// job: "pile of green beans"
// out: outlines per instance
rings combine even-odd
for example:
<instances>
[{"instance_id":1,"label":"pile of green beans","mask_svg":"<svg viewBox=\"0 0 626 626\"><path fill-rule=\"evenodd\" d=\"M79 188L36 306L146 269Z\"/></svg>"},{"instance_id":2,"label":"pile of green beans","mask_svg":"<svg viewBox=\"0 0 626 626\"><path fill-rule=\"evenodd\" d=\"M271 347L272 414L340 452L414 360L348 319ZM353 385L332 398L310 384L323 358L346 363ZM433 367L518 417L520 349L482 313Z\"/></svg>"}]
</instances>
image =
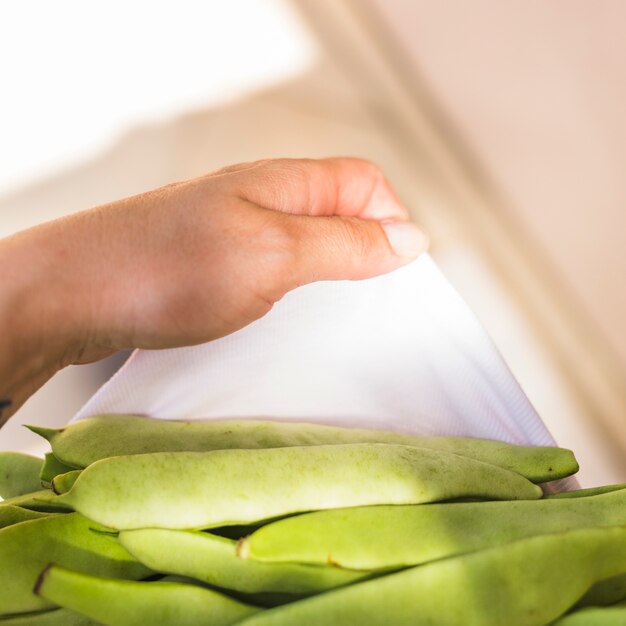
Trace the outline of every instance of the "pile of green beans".
<instances>
[{"instance_id":1,"label":"pile of green beans","mask_svg":"<svg viewBox=\"0 0 626 626\"><path fill-rule=\"evenodd\" d=\"M0 626L117 626L338 625L528 626L626 623L626 484L555 494L540 485L578 472L573 452L561 448L521 446L487 440L456 437L428 437L383 431L265 420L230 420L199 422L153 420L137 416L109 415L89 418L61 429L30 428L51 443L44 460L17 453L0 453L0 617Z\"/></svg>"}]
</instances>

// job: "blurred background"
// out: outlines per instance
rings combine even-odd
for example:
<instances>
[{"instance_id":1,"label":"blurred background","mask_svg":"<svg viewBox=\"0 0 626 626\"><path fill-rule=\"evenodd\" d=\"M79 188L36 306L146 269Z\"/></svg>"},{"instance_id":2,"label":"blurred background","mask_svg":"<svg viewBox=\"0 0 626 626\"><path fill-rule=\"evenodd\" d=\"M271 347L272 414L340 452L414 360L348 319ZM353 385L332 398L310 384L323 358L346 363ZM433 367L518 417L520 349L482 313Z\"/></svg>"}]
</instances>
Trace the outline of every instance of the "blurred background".
<instances>
[{"instance_id":1,"label":"blurred background","mask_svg":"<svg viewBox=\"0 0 626 626\"><path fill-rule=\"evenodd\" d=\"M0 236L85 208L203 173L231 163L269 157L351 155L369 158L380 165L413 215L431 233L433 256L482 321L559 444L577 450L583 486L626 481L626 181L626 40L623 35L626 5L619 0L529 2L524 0L263 0L83 3L77 0L0 3ZM21 422L62 425L120 364L124 355L94 365L66 368L39 391L0 432L0 449L37 450L35 437L20 427Z\"/></svg>"}]
</instances>

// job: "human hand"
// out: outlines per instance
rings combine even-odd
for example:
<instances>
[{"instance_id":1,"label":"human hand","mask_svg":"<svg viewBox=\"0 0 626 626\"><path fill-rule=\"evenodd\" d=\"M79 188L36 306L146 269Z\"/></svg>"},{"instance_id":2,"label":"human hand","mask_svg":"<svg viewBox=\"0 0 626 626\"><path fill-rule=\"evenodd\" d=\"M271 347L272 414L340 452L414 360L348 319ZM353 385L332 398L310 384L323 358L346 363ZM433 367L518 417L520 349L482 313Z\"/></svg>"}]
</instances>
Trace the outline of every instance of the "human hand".
<instances>
[{"instance_id":1,"label":"human hand","mask_svg":"<svg viewBox=\"0 0 626 626\"><path fill-rule=\"evenodd\" d=\"M232 333L265 314L288 290L315 280L360 279L387 272L407 263L427 248L427 237L413 224L377 166L358 159L338 158L321 160L271 160L237 165L200 178L175 184L52 222L0 241L0 265L8 269L0 318L0 328L16 339L0 358L0 398L12 402L5 418L57 370L70 363L86 363L126 348L158 349L201 343Z\"/></svg>"}]
</instances>

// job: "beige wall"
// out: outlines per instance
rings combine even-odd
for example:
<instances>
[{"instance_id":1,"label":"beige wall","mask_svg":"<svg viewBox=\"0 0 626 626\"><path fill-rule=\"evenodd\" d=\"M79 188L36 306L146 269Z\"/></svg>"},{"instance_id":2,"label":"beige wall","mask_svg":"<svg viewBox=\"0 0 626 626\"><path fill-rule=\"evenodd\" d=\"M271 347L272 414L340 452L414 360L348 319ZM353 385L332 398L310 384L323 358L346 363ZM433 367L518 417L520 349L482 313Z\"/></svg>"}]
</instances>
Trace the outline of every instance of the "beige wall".
<instances>
[{"instance_id":1,"label":"beige wall","mask_svg":"<svg viewBox=\"0 0 626 626\"><path fill-rule=\"evenodd\" d=\"M505 200L506 208L515 224L531 236L560 282L596 327L626 369L626 36L626 4L620 0L559 0L548 2L521 0L475 0L460 2L432 0L371 0L407 54L407 61L428 85L437 102Z\"/></svg>"}]
</instances>

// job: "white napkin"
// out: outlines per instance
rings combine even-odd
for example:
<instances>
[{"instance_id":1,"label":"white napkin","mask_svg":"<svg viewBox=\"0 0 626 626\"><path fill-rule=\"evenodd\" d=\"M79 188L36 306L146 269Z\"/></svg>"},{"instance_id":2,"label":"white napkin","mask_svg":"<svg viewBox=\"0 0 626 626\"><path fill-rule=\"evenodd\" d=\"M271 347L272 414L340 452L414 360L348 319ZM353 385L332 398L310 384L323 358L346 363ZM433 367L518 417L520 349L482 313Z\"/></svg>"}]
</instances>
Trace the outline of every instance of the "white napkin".
<instances>
[{"instance_id":1,"label":"white napkin","mask_svg":"<svg viewBox=\"0 0 626 626\"><path fill-rule=\"evenodd\" d=\"M375 427L421 434L443 434L491 438L519 444L553 445L552 438L476 318L426 254L418 260L390 274L363 281L324 282L306 285L286 295L265 317L229 336L195 347L155 351L137 350L117 373L81 409L75 419L103 413L136 413L158 418L185 418L268 417L322 422L339 425Z\"/></svg>"}]
</instances>

